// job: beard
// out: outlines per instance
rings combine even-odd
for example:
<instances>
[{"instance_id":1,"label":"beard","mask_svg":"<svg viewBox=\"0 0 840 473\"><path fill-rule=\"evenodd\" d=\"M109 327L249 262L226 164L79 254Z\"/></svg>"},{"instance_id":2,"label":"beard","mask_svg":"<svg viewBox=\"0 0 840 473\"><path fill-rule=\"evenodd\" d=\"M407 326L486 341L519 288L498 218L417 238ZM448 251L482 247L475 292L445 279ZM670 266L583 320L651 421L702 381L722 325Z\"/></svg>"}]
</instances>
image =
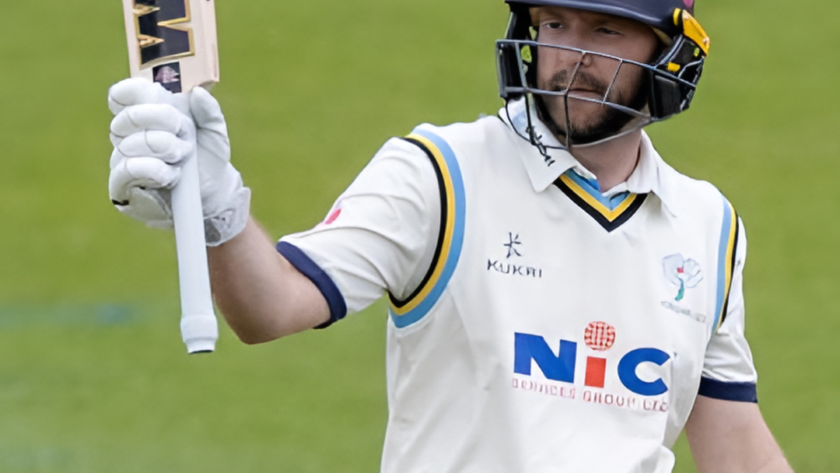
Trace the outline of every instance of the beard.
<instances>
[{"instance_id":1,"label":"beard","mask_svg":"<svg viewBox=\"0 0 840 473\"><path fill-rule=\"evenodd\" d=\"M539 117L557 137L561 141L565 141L570 145L579 145L595 143L618 134L636 117L608 104L613 103L639 111L644 107L648 100L647 76L643 75L627 92L609 88L609 84L584 71L578 71L572 79L570 70L563 70L554 74L546 84L539 84L538 89L564 93L570 86L591 90L603 96L610 90L610 96L607 103L602 105L578 99L572 96L546 96L536 93L534 97ZM588 118L576 117L573 108L582 107L599 108L596 112L590 114ZM547 102L551 102L558 110L557 116L553 115ZM565 117L567 109L570 116Z\"/></svg>"}]
</instances>

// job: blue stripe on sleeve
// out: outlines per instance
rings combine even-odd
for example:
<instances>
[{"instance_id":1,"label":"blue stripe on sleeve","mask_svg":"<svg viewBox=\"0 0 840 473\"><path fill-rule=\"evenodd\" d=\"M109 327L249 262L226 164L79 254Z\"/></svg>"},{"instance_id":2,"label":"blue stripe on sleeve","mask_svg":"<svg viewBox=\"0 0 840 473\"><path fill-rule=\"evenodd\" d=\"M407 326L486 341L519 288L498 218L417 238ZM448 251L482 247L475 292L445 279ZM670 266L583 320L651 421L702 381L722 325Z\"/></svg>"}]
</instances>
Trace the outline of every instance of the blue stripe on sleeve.
<instances>
[{"instance_id":1,"label":"blue stripe on sleeve","mask_svg":"<svg viewBox=\"0 0 840 473\"><path fill-rule=\"evenodd\" d=\"M427 315L437 302L446 288L457 266L462 249L465 229L466 198L463 177L455 153L446 141L441 137L430 131L417 127L413 132L431 141L438 149L444 160L446 169L441 168L441 172L449 174L453 187L455 212L453 232L448 256L445 262L438 264L444 264L442 273L427 296L411 311L399 316L390 311L391 317L396 327L404 328L417 322Z\"/></svg>"},{"instance_id":2,"label":"blue stripe on sleeve","mask_svg":"<svg viewBox=\"0 0 840 473\"><path fill-rule=\"evenodd\" d=\"M731 213L731 208L727 200L723 197L723 206L724 212L719 247L717 274L717 281L716 302L712 332L713 333L717 330L723 307L726 290L726 275L727 263L726 259L731 233L732 218Z\"/></svg>"},{"instance_id":3,"label":"blue stripe on sleeve","mask_svg":"<svg viewBox=\"0 0 840 473\"><path fill-rule=\"evenodd\" d=\"M300 249L289 243L281 241L277 243L276 248L279 253L285 258L299 271L314 283L326 300L330 311L330 319L327 323L315 328L325 328L342 319L346 316L347 310L344 298L339 289L328 275Z\"/></svg>"},{"instance_id":4,"label":"blue stripe on sleeve","mask_svg":"<svg viewBox=\"0 0 840 473\"><path fill-rule=\"evenodd\" d=\"M710 378L702 377L699 388L698 394L710 398L729 401L757 403L757 389L755 383L743 382L727 382L715 380Z\"/></svg>"}]
</instances>

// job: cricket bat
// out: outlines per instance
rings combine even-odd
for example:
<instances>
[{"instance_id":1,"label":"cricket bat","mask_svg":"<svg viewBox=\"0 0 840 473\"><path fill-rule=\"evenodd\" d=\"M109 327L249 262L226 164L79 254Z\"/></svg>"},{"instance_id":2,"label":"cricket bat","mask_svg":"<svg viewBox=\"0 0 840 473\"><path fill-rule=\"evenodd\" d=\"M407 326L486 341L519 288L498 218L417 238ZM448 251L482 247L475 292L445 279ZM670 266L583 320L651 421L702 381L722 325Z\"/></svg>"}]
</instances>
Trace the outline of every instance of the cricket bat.
<instances>
[{"instance_id":1,"label":"cricket bat","mask_svg":"<svg viewBox=\"0 0 840 473\"><path fill-rule=\"evenodd\" d=\"M214 0L123 0L131 76L142 77L155 81L171 92L188 94L193 87L202 86L208 89L219 80L218 54ZM199 181L197 157L194 153L186 158L182 168L180 180L172 192L172 208L176 239L182 314L180 327L183 340L190 354L213 352L218 338L218 328L213 308L208 267Z\"/></svg>"}]
</instances>

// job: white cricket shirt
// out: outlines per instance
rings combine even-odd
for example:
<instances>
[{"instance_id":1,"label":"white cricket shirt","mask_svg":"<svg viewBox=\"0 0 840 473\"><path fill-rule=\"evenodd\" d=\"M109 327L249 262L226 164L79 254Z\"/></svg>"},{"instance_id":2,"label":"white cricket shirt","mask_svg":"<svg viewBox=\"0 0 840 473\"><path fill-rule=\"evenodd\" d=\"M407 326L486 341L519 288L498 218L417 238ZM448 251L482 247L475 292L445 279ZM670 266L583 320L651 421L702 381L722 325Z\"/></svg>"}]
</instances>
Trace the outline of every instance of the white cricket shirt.
<instances>
[{"instance_id":1,"label":"white cricket shirt","mask_svg":"<svg viewBox=\"0 0 840 473\"><path fill-rule=\"evenodd\" d=\"M406 140L389 140L336 203L325 221L312 230L282 238L277 249L320 288L330 306L333 322L365 307L387 292L392 296L388 322L387 385L390 412L381 468L386 473L438 473L671 472L674 462L671 447L685 424L698 393L723 400L755 402L756 373L744 334L742 270L747 248L743 226L729 202L710 184L685 177L663 162L645 134L638 166L628 180L604 196L593 178L569 153L552 149L547 159L514 131L524 129L524 109L515 103L509 123L506 114L440 128L422 124Z\"/></svg>"}]
</instances>

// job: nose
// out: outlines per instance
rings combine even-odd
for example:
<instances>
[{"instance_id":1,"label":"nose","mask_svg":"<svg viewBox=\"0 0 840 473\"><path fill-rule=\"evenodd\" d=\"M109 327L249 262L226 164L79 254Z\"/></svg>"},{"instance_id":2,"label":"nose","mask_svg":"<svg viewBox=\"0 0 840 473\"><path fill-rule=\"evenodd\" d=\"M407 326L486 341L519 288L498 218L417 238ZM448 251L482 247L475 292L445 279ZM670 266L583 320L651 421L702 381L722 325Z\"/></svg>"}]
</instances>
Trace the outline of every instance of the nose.
<instances>
[{"instance_id":1,"label":"nose","mask_svg":"<svg viewBox=\"0 0 840 473\"><path fill-rule=\"evenodd\" d=\"M593 55L588 53L585 48L577 48L583 50L583 52L574 50L558 50L564 66L572 68L578 67L585 68L590 67L593 63Z\"/></svg>"},{"instance_id":2,"label":"nose","mask_svg":"<svg viewBox=\"0 0 840 473\"><path fill-rule=\"evenodd\" d=\"M574 21L569 21L561 35L548 35L544 38L538 38L538 41L544 40L545 44L549 44L558 48L541 48L539 53L551 55L563 68L589 67L593 64L593 56L582 51L592 51L592 46L586 26Z\"/></svg>"},{"instance_id":3,"label":"nose","mask_svg":"<svg viewBox=\"0 0 840 473\"><path fill-rule=\"evenodd\" d=\"M582 71L590 68L593 64L595 58L591 53L565 49L544 47L539 52L540 56L541 66L553 71L567 71L571 74L574 71ZM569 77L570 81L574 79Z\"/></svg>"},{"instance_id":4,"label":"nose","mask_svg":"<svg viewBox=\"0 0 840 473\"><path fill-rule=\"evenodd\" d=\"M554 67L571 70L588 68L592 66L594 61L594 56L586 51L586 49L563 44L556 47L543 47L539 48L539 55L546 59ZM574 50L565 48L575 48ZM575 49L582 49L580 51Z\"/></svg>"}]
</instances>

